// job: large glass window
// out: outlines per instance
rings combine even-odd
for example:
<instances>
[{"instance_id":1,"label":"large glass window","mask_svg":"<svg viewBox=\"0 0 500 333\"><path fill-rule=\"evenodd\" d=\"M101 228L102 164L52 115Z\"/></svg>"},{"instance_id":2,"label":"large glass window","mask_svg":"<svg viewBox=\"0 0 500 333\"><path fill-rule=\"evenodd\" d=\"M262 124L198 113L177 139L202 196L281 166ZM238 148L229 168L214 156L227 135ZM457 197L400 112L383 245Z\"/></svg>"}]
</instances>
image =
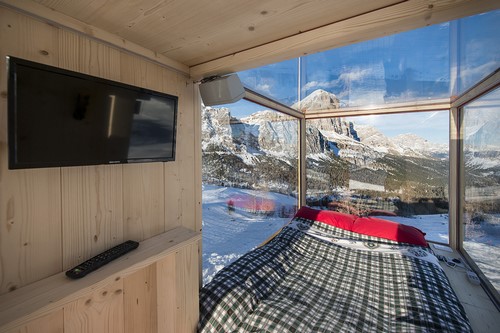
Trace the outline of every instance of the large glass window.
<instances>
[{"instance_id":1,"label":"large glass window","mask_svg":"<svg viewBox=\"0 0 500 333\"><path fill-rule=\"evenodd\" d=\"M323 52L306 56L302 60L302 68L304 77L301 88L302 98L301 110L308 111L315 108L308 103L308 96L324 91L334 94L339 101L339 107L360 107L434 99L449 98L449 23L415 30ZM319 108L325 108L324 104Z\"/></svg>"},{"instance_id":2,"label":"large glass window","mask_svg":"<svg viewBox=\"0 0 500 333\"><path fill-rule=\"evenodd\" d=\"M451 57L452 89L451 95L459 95L467 90L500 67L500 34L498 33L500 29L500 10L490 12L465 18L451 22L451 32L450 36L452 45L450 57Z\"/></svg>"},{"instance_id":3,"label":"large glass window","mask_svg":"<svg viewBox=\"0 0 500 333\"><path fill-rule=\"evenodd\" d=\"M293 59L278 63L272 64L249 70L240 72L238 74L243 84L247 87L265 96L288 106L292 106L297 103L299 97L298 90L298 83L299 59Z\"/></svg>"},{"instance_id":4,"label":"large glass window","mask_svg":"<svg viewBox=\"0 0 500 333\"><path fill-rule=\"evenodd\" d=\"M230 106L206 107L202 109L202 167L203 190L202 194L203 252L203 282L208 283L216 272L250 250L259 245L290 220L297 210L298 120L247 101L243 100Z\"/></svg>"},{"instance_id":5,"label":"large glass window","mask_svg":"<svg viewBox=\"0 0 500 333\"><path fill-rule=\"evenodd\" d=\"M307 121L307 205L361 215L377 216L417 227L427 233L426 239L448 244L448 215L449 115L448 111L425 112L324 119Z\"/></svg>"},{"instance_id":6,"label":"large glass window","mask_svg":"<svg viewBox=\"0 0 500 333\"><path fill-rule=\"evenodd\" d=\"M463 107L463 164L465 176L464 215L464 248L496 289L500 292L500 162L500 87L496 90Z\"/></svg>"}]
</instances>

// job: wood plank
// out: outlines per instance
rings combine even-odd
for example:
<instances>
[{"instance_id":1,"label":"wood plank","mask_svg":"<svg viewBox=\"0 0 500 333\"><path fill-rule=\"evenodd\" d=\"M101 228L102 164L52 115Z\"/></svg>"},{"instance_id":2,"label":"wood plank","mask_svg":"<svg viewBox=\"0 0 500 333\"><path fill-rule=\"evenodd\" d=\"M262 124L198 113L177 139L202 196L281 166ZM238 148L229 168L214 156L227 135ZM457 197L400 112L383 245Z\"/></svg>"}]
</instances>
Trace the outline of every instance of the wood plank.
<instances>
[{"instance_id":1,"label":"wood plank","mask_svg":"<svg viewBox=\"0 0 500 333\"><path fill-rule=\"evenodd\" d=\"M180 77L174 78L164 80L165 87L175 81L175 93L179 98L178 106L177 131L175 163L169 162L165 163L165 197L166 201L165 216L166 230L173 227L180 225L190 228L193 230L199 230L196 225L201 224L201 215L198 221L196 215L197 195L195 192L197 188L201 189L201 182L198 188L196 185L197 177L195 173L196 168L195 164L197 154L201 154L201 151L195 151L195 138L200 137L195 134L201 132L201 127L195 127L196 123L192 120L199 117L199 113L195 113L196 108L193 107L193 83L187 81Z\"/></svg>"},{"instance_id":2,"label":"wood plank","mask_svg":"<svg viewBox=\"0 0 500 333\"><path fill-rule=\"evenodd\" d=\"M496 1L482 0L475 1L459 0L444 0L431 2L424 0L408 0L370 12L326 25L258 46L244 49L213 60L191 66L190 71L191 77L198 79L217 74L231 73L257 67L339 47L418 28L488 11L498 9L500 4Z\"/></svg>"},{"instance_id":3,"label":"wood plank","mask_svg":"<svg viewBox=\"0 0 500 333\"><path fill-rule=\"evenodd\" d=\"M93 166L62 168L62 182L63 256L63 270L68 269L85 260L123 241L123 213L121 165L107 165L105 166Z\"/></svg>"},{"instance_id":4,"label":"wood plank","mask_svg":"<svg viewBox=\"0 0 500 333\"><path fill-rule=\"evenodd\" d=\"M165 231L164 214L165 205L164 192L164 182L163 163L143 163L135 164L123 165L123 178L124 222L124 233L127 238L142 240ZM169 72L171 76L176 77L177 75L152 63L147 62L127 54L120 54L120 71L121 81L130 84L147 88L155 91L166 92L163 86L163 80L162 76L164 72Z\"/></svg>"},{"instance_id":5,"label":"wood plank","mask_svg":"<svg viewBox=\"0 0 500 333\"><path fill-rule=\"evenodd\" d=\"M120 55L120 74L122 82L162 92L166 92L162 88L162 68L156 64L123 52ZM173 72L163 69L167 72L171 73Z\"/></svg>"},{"instance_id":6,"label":"wood plank","mask_svg":"<svg viewBox=\"0 0 500 333\"><path fill-rule=\"evenodd\" d=\"M163 70L161 74L162 80L162 89L178 97L178 110L176 130L176 142L175 161L164 163L165 212L164 218L165 230L168 230L183 225L185 220L183 214L185 210L186 202L186 196L190 196L185 192L194 175L189 173L191 166L185 164L186 158L193 154L191 143L193 133L185 130L185 122L193 122L192 105L188 100L190 96L185 94L189 82L170 73ZM186 209L193 211L193 206ZM191 198L188 202L195 199Z\"/></svg>"},{"instance_id":7,"label":"wood plank","mask_svg":"<svg viewBox=\"0 0 500 333\"><path fill-rule=\"evenodd\" d=\"M50 27L38 22L32 22L25 17L7 9L0 7L0 38L0 73L2 78L7 78L7 73L6 56L14 56L23 58L48 64L53 64L57 62L57 43L56 39L57 33L57 29ZM7 80L1 80L0 85L0 142L7 142Z\"/></svg>"},{"instance_id":8,"label":"wood plank","mask_svg":"<svg viewBox=\"0 0 500 333\"><path fill-rule=\"evenodd\" d=\"M61 252L61 218L59 213L61 205L59 169L15 170L17 171L7 170L6 159L2 158L0 169L0 187L1 191L0 200L1 221L2 229L0 233L0 290L2 294L13 290L56 273L60 272L62 263ZM5 144L0 144L0 155L7 156Z\"/></svg>"},{"instance_id":9,"label":"wood plank","mask_svg":"<svg viewBox=\"0 0 500 333\"><path fill-rule=\"evenodd\" d=\"M7 292L59 272L61 268L61 218L59 213L61 204L59 173L59 169L17 170L8 170L7 125L7 80L1 79L0 85L0 223L2 227L0 231L0 295ZM31 21L4 8L0 8L0 58L0 77L7 78L5 56L11 55L50 64L57 62L56 43L57 30L40 23Z\"/></svg>"},{"instance_id":10,"label":"wood plank","mask_svg":"<svg viewBox=\"0 0 500 333\"><path fill-rule=\"evenodd\" d=\"M201 144L202 140L201 136L202 120L200 116L194 116L194 170L195 178L194 187L195 194L194 203L195 221L194 230L202 232L202 152ZM201 115L201 95L200 97L198 86L193 84L192 86L193 94L193 107L194 115ZM201 251L200 252L199 258L200 264L200 285L202 280L201 275L202 260Z\"/></svg>"},{"instance_id":11,"label":"wood plank","mask_svg":"<svg viewBox=\"0 0 500 333\"><path fill-rule=\"evenodd\" d=\"M187 333L196 331L197 324L199 317L199 288L198 290L200 272L198 270L199 267L198 258L200 252L197 243L194 243L177 252L176 255L176 264L175 268L176 276L176 291L177 305L176 318L176 328L175 332L185 332Z\"/></svg>"},{"instance_id":12,"label":"wood plank","mask_svg":"<svg viewBox=\"0 0 500 333\"><path fill-rule=\"evenodd\" d=\"M124 239L133 239L139 241L143 240L164 232L165 230L164 216L165 202L164 198L163 163L144 163L136 164L124 165L123 169L124 231Z\"/></svg>"},{"instance_id":13,"label":"wood plank","mask_svg":"<svg viewBox=\"0 0 500 333\"><path fill-rule=\"evenodd\" d=\"M147 49L140 45L127 40L116 35L111 32L87 24L29 0L1 0L0 5L29 15L42 22L45 22L51 25L59 27L64 27L68 29L84 35L89 38L111 46L123 51L146 58L162 66L164 66L185 75L190 72L187 66L179 62L151 50Z\"/></svg>"},{"instance_id":14,"label":"wood plank","mask_svg":"<svg viewBox=\"0 0 500 333\"><path fill-rule=\"evenodd\" d=\"M176 332L176 315L177 311L176 284L176 260L175 253L173 253L160 260L156 263L157 281L157 306L158 310L157 315L157 322L158 332Z\"/></svg>"},{"instance_id":15,"label":"wood plank","mask_svg":"<svg viewBox=\"0 0 500 333\"><path fill-rule=\"evenodd\" d=\"M57 274L43 280L38 281L7 294L0 296L0 332L7 331L31 320L38 318L63 307L67 303L76 301L98 289L103 288L112 283L132 274L181 249L190 244L196 243L201 240L201 234L185 228L180 227L141 242L139 248L105 266L81 279L73 280L67 279L64 273ZM187 301L196 303L193 307L198 306L197 299ZM191 262L185 269L191 272ZM185 263L177 263L182 267ZM198 260L196 251L196 259Z\"/></svg>"},{"instance_id":16,"label":"wood plank","mask_svg":"<svg viewBox=\"0 0 500 333\"><path fill-rule=\"evenodd\" d=\"M5 333L64 333L64 320L63 309L59 309L47 315L31 321L20 327L10 330Z\"/></svg>"},{"instance_id":17,"label":"wood plank","mask_svg":"<svg viewBox=\"0 0 500 333\"><path fill-rule=\"evenodd\" d=\"M198 321L199 311L199 269L198 254L199 248L197 243L193 243L158 262L157 261L158 287L158 326L159 332L194 332Z\"/></svg>"},{"instance_id":18,"label":"wood plank","mask_svg":"<svg viewBox=\"0 0 500 333\"><path fill-rule=\"evenodd\" d=\"M151 265L124 278L124 306L125 320L124 333L134 333L138 332L145 333L168 332L170 331L158 330L158 324L157 319L158 313L162 311L161 307L157 307L157 294L162 294L167 291L158 288L157 279L164 279L163 275L157 278L156 264Z\"/></svg>"},{"instance_id":19,"label":"wood plank","mask_svg":"<svg viewBox=\"0 0 500 333\"><path fill-rule=\"evenodd\" d=\"M117 7L114 1L103 1L75 4L70 1L52 0L35 0L46 6L92 25L131 39L150 49L175 58L187 64L197 64L251 47L262 44L330 23L334 20L346 19L360 12L367 12L396 3L402 0L377 0L371 1L351 0L347 6L345 1L316 1L309 3L299 0L277 0L248 2L244 0L234 0L230 2L169 1L163 2L137 1L124 3Z\"/></svg>"},{"instance_id":20,"label":"wood plank","mask_svg":"<svg viewBox=\"0 0 500 333\"><path fill-rule=\"evenodd\" d=\"M96 289L91 293L77 300L64 305L64 331L74 333L92 333L96 332L117 333L124 333L123 288L123 280L117 280L102 288Z\"/></svg>"},{"instance_id":21,"label":"wood plank","mask_svg":"<svg viewBox=\"0 0 500 333\"><path fill-rule=\"evenodd\" d=\"M120 52L117 50L97 42L85 36L63 29L59 29L58 43L59 47L59 57L58 67L78 72L108 79L120 82Z\"/></svg>"}]
</instances>

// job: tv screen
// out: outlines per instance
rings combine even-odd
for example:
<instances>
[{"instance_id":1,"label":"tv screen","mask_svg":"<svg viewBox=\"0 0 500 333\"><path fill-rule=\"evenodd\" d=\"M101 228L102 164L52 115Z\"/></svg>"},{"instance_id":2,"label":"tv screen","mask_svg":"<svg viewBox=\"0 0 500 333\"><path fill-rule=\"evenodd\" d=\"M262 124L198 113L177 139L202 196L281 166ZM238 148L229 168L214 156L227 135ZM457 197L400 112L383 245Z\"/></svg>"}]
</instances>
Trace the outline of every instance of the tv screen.
<instances>
[{"instance_id":1,"label":"tv screen","mask_svg":"<svg viewBox=\"0 0 500 333\"><path fill-rule=\"evenodd\" d=\"M119 163L165 161L175 160L176 121L178 98L170 95L33 62L13 57L8 57L8 125L9 169L74 166Z\"/></svg>"}]
</instances>

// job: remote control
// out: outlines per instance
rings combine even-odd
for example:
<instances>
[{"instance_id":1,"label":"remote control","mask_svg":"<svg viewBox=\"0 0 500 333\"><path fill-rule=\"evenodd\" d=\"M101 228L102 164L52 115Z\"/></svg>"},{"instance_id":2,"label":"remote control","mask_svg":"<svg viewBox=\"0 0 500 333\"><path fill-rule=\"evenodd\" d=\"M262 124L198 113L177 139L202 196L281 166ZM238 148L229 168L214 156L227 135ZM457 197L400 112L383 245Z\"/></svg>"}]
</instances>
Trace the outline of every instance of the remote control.
<instances>
[{"instance_id":1,"label":"remote control","mask_svg":"<svg viewBox=\"0 0 500 333\"><path fill-rule=\"evenodd\" d=\"M101 253L82 263L67 271L65 275L72 279L76 279L81 278L93 271L99 268L117 258L135 249L139 246L138 242L130 240L122 243Z\"/></svg>"},{"instance_id":2,"label":"remote control","mask_svg":"<svg viewBox=\"0 0 500 333\"><path fill-rule=\"evenodd\" d=\"M443 255L437 254L436 256L438 260L443 262L447 262L447 260L445 256Z\"/></svg>"}]
</instances>

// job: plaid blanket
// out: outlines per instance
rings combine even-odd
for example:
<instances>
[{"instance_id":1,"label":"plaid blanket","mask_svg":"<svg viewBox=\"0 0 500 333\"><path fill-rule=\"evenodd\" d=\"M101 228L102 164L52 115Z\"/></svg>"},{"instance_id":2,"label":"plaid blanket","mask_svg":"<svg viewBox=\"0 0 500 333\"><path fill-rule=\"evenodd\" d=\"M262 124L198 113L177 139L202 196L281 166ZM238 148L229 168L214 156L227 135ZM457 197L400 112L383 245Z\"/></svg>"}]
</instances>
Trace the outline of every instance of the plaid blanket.
<instances>
[{"instance_id":1,"label":"plaid blanket","mask_svg":"<svg viewBox=\"0 0 500 333\"><path fill-rule=\"evenodd\" d=\"M419 257L432 256L430 249L354 233L318 222L295 217L290 226L284 228L271 242L246 254L217 274L211 282L202 288L200 295L200 318L198 332L413 332L473 332L464 311L441 268L430 260L423 260ZM390 251L381 251L380 247L386 247ZM349 243L358 244L353 248Z\"/></svg>"}]
</instances>

